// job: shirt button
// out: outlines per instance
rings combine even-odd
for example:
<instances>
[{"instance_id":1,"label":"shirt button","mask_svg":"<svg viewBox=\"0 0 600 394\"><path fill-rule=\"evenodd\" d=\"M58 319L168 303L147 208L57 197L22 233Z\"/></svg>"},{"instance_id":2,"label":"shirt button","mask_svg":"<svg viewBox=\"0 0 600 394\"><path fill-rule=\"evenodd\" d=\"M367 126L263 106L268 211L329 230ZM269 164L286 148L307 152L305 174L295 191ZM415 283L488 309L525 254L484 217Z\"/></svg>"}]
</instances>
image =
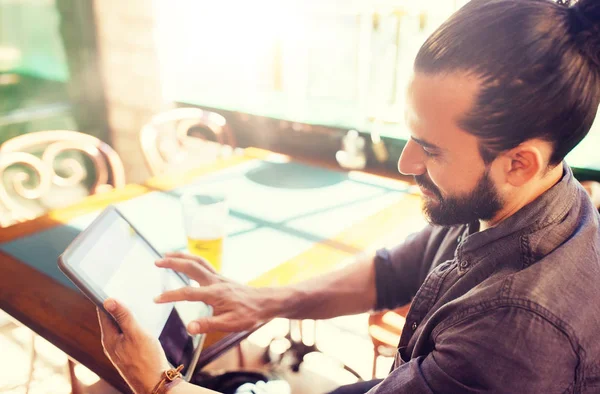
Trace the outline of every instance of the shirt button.
<instances>
[{"instance_id":1,"label":"shirt button","mask_svg":"<svg viewBox=\"0 0 600 394\"><path fill-rule=\"evenodd\" d=\"M462 236L458 236L457 239L457 243L460 243L462 239Z\"/></svg>"},{"instance_id":2,"label":"shirt button","mask_svg":"<svg viewBox=\"0 0 600 394\"><path fill-rule=\"evenodd\" d=\"M415 323L414 321L411 327L414 332L417 328L418 326L418 324L415 320Z\"/></svg>"},{"instance_id":3,"label":"shirt button","mask_svg":"<svg viewBox=\"0 0 600 394\"><path fill-rule=\"evenodd\" d=\"M464 270L465 269L466 269L470 266L470 262L466 260L462 260L464 261L461 261L459 267L460 265L460 268Z\"/></svg>"}]
</instances>

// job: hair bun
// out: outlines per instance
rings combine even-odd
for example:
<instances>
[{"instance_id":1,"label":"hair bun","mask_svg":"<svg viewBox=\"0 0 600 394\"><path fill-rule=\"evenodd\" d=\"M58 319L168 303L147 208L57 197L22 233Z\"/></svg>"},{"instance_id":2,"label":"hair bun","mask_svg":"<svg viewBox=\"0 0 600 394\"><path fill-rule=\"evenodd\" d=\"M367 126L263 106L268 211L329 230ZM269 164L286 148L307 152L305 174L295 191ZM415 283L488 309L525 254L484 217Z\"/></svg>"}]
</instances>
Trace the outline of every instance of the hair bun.
<instances>
[{"instance_id":1,"label":"hair bun","mask_svg":"<svg viewBox=\"0 0 600 394\"><path fill-rule=\"evenodd\" d=\"M588 58L600 68L600 0L580 0L568 8L570 31L579 47L588 57Z\"/></svg>"}]
</instances>

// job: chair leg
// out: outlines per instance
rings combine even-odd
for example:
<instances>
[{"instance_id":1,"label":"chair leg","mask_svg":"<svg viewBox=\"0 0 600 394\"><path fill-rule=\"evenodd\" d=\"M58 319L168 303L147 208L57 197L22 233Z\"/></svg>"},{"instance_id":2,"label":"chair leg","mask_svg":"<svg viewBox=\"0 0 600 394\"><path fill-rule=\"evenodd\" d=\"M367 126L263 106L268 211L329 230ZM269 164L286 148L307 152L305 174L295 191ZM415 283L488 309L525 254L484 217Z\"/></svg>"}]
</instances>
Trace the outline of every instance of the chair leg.
<instances>
[{"instance_id":1,"label":"chair leg","mask_svg":"<svg viewBox=\"0 0 600 394\"><path fill-rule=\"evenodd\" d=\"M244 368L245 364L245 360L243 352L242 342L240 342L237 346L238 363L238 367L240 368Z\"/></svg>"},{"instance_id":2,"label":"chair leg","mask_svg":"<svg viewBox=\"0 0 600 394\"><path fill-rule=\"evenodd\" d=\"M372 372L372 379L376 379L377 365L377 361L379 356L379 352L378 351L377 346L374 346L374 354Z\"/></svg>"},{"instance_id":3,"label":"chair leg","mask_svg":"<svg viewBox=\"0 0 600 394\"><path fill-rule=\"evenodd\" d=\"M31 343L30 352L30 363L28 377L26 384L25 393L29 394L35 370L35 365L37 354L35 348L35 344L36 334L30 330L30 339Z\"/></svg>"},{"instance_id":4,"label":"chair leg","mask_svg":"<svg viewBox=\"0 0 600 394\"><path fill-rule=\"evenodd\" d=\"M68 361L68 366L71 385L71 393L74 394L81 394L82 392L79 382L75 374L75 364L70 358Z\"/></svg>"}]
</instances>

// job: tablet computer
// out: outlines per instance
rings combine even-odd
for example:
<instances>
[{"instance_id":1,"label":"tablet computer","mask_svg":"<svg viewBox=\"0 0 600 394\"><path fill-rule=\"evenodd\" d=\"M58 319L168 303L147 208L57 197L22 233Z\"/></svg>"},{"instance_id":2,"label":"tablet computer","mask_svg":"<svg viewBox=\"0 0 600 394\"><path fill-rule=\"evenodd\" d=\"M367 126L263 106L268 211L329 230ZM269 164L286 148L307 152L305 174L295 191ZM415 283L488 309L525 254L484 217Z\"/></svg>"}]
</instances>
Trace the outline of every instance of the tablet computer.
<instances>
[{"instance_id":1,"label":"tablet computer","mask_svg":"<svg viewBox=\"0 0 600 394\"><path fill-rule=\"evenodd\" d=\"M193 373L203 345L204 335L190 335L186 328L188 323L198 318L212 314L212 307L200 302L179 302L167 304L157 304L153 302L154 297L166 291L190 285L190 280L186 276L169 269L155 267L155 261L162 256L125 217L115 206L109 206L70 244L59 258L58 265L62 272L95 304L103 310L103 303L108 297L116 299L128 307L139 324L148 332L159 340L172 367L184 364L182 375L189 381Z\"/></svg>"}]
</instances>

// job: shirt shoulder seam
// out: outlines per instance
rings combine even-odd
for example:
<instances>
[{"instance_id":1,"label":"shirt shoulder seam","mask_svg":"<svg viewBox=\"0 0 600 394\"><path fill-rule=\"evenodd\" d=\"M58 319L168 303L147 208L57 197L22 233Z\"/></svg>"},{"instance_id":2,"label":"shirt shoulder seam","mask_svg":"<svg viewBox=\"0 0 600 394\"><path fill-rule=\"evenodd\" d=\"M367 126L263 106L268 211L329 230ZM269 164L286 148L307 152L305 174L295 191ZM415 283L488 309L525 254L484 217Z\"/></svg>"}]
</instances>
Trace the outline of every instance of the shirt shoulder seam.
<instances>
[{"instance_id":1,"label":"shirt shoulder seam","mask_svg":"<svg viewBox=\"0 0 600 394\"><path fill-rule=\"evenodd\" d=\"M566 322L559 318L546 308L528 299L514 298L501 298L482 302L457 314L458 316L451 321L445 324L441 324L432 330L432 337L434 340L445 331L475 316L488 314L502 308L515 308L537 315L559 332L566 337L571 346L572 351L580 360L585 352L580 343L573 329Z\"/></svg>"}]
</instances>

